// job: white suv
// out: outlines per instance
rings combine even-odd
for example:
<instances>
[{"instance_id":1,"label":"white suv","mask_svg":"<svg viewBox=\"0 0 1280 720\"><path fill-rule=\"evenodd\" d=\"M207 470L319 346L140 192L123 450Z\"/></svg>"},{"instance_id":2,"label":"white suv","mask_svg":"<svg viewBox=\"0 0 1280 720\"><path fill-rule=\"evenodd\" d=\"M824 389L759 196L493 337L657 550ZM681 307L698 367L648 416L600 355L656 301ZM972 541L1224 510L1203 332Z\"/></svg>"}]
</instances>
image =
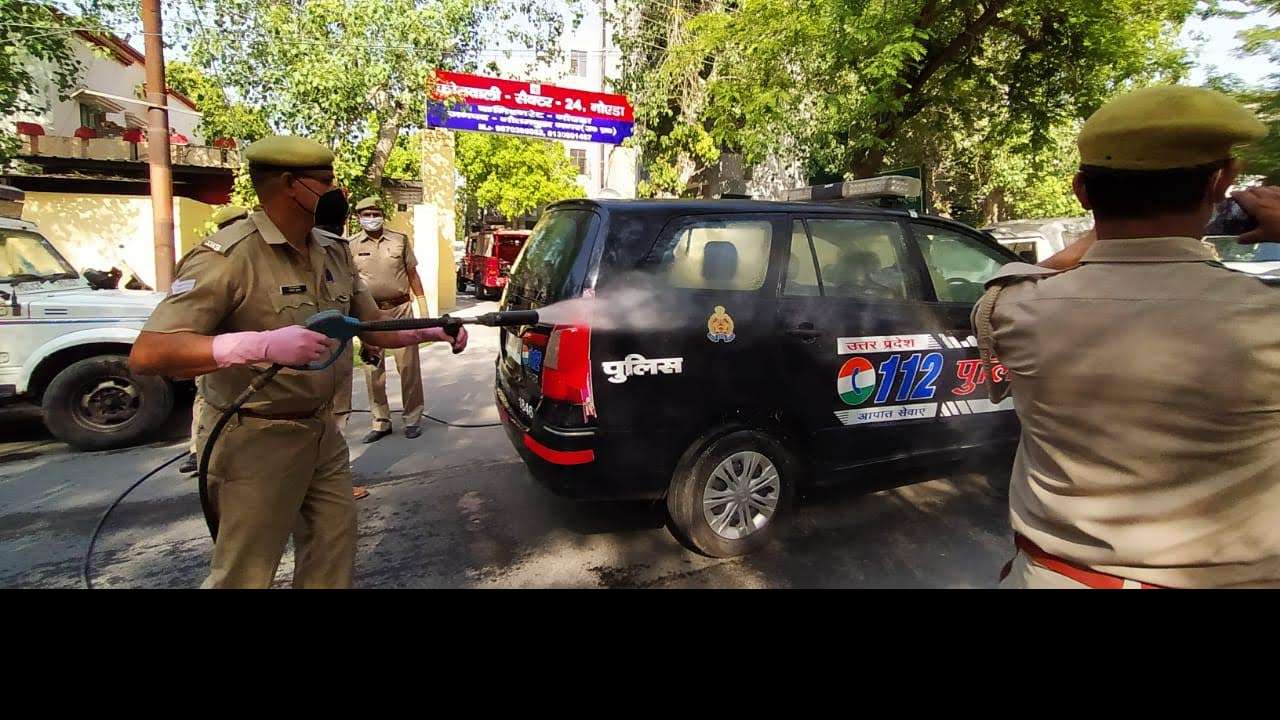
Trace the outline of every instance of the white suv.
<instances>
[{"instance_id":1,"label":"white suv","mask_svg":"<svg viewBox=\"0 0 1280 720\"><path fill-rule=\"evenodd\" d=\"M32 224L10 217L0 217L0 403L34 403L41 406L45 424L56 437L80 449L103 449L135 444L160 427L172 412L174 393L171 382L162 378L134 376L126 365L128 354L145 321L164 295L159 292L93 289Z\"/></svg>"}]
</instances>

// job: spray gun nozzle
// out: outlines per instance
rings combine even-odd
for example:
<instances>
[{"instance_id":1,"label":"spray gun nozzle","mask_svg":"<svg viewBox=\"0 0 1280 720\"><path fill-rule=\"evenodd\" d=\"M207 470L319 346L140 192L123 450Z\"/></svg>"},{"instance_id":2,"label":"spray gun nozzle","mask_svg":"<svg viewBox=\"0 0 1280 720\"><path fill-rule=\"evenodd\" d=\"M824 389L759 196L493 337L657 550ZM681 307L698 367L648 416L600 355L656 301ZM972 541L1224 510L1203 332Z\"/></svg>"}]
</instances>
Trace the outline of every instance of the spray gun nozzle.
<instances>
[{"instance_id":1,"label":"spray gun nozzle","mask_svg":"<svg viewBox=\"0 0 1280 720\"><path fill-rule=\"evenodd\" d=\"M493 327L506 326L533 325L539 323L538 312L533 310L523 311L503 311L486 313L477 317L475 321L479 324Z\"/></svg>"}]
</instances>

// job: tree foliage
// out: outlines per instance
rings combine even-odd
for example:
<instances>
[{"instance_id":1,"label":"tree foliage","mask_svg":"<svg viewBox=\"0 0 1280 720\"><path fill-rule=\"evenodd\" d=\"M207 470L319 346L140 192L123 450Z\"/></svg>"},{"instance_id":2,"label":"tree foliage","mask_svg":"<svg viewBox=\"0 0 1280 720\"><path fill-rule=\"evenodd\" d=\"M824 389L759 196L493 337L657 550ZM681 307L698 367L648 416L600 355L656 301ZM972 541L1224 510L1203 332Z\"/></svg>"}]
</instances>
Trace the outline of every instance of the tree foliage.
<instances>
[{"instance_id":1,"label":"tree foliage","mask_svg":"<svg viewBox=\"0 0 1280 720\"><path fill-rule=\"evenodd\" d=\"M223 87L194 65L181 61L169 61L166 65L166 81L168 86L192 100L201 112L200 132L209 141L218 138L231 138L248 143L270 134L271 129L262 110L229 99Z\"/></svg>"},{"instance_id":2,"label":"tree foliage","mask_svg":"<svg viewBox=\"0 0 1280 720\"><path fill-rule=\"evenodd\" d=\"M560 10L534 0L220 0L199 1L209 27L196 32L191 39L191 57L196 64L245 103L260 110L273 130L310 136L333 147L338 157L336 168L341 179L357 193L377 191L402 131L421 128L435 68L470 68L477 49L501 35L485 29L497 25L513 28L514 40L544 50L560 35ZM507 21L518 12L527 18L517 26Z\"/></svg>"},{"instance_id":3,"label":"tree foliage","mask_svg":"<svg viewBox=\"0 0 1280 720\"><path fill-rule=\"evenodd\" d=\"M1242 156L1246 164L1246 174L1260 176L1266 184L1280 184L1280 72L1273 74L1261 87L1250 87L1230 74L1212 77L1210 83L1233 94L1256 111L1271 130L1267 137L1243 150ZM1240 51L1241 55L1266 57L1280 69L1280 25L1259 25L1241 32L1239 36L1241 43ZM1280 0L1246 0L1245 5L1250 10L1267 12L1273 18L1280 14ZM1209 7L1208 13L1239 17L1244 14L1237 9L1214 2Z\"/></svg>"},{"instance_id":4,"label":"tree foliage","mask_svg":"<svg viewBox=\"0 0 1280 720\"><path fill-rule=\"evenodd\" d=\"M468 206L483 211L496 211L511 221L556 201L584 196L583 190L576 182L577 170L559 144L551 141L519 137L476 133L459 133L456 138L456 165L464 180L464 200Z\"/></svg>"},{"instance_id":5,"label":"tree foliage","mask_svg":"<svg viewBox=\"0 0 1280 720\"><path fill-rule=\"evenodd\" d=\"M673 0L664 8L637 0L623 0L619 9L634 57L625 64L623 85L634 95L642 128L636 135L650 176L666 191L680 192L689 168L713 162L719 153L732 151L754 165L782 151L797 153L813 178L863 177L892 166L922 164L955 171L950 187L975 195L956 204L982 207L994 192L1009 198L1006 207L1071 210L1051 197L1020 198L1031 188L1058 188L1040 181L1041 174L1061 170L1057 157L1073 127L1116 91L1133 85L1179 77L1186 67L1174 40L1182 22L1195 8L1195 0L910 0L889 3L878 0ZM977 168L986 178L980 182L969 173Z\"/></svg>"}]
</instances>

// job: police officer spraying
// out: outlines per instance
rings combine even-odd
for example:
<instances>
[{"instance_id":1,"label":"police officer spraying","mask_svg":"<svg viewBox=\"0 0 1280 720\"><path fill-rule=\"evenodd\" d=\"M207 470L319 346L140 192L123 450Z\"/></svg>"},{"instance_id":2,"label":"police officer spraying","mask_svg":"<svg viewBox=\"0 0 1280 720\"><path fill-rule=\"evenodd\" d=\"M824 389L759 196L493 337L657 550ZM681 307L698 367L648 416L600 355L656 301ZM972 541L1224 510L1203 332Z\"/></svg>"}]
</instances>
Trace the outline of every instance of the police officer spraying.
<instances>
[{"instance_id":1,"label":"police officer spraying","mask_svg":"<svg viewBox=\"0 0 1280 720\"><path fill-rule=\"evenodd\" d=\"M377 197L366 197L358 202L355 207L362 230L350 239L350 247L361 277L369 289L378 307L396 318L413 317L413 298L417 300L418 317L426 317L425 295L412 246L405 235L384 228L385 217ZM420 435L420 422L424 409L424 399L417 346L407 346L392 352L400 378L405 437L412 439ZM386 393L386 369L381 348L367 348L366 356L371 360L363 368L370 400L373 426L362 442L371 443L391 434L390 411Z\"/></svg>"},{"instance_id":2,"label":"police officer spraying","mask_svg":"<svg viewBox=\"0 0 1280 720\"><path fill-rule=\"evenodd\" d=\"M1001 586L1020 588L1100 588L1280 586L1280 346L1274 329L1280 325L1280 289L1224 267L1201 237L1214 207L1234 182L1239 169L1231 149L1265 136L1266 129L1249 110L1222 94L1203 89L1166 86L1135 91L1109 102L1086 121L1079 138L1082 165L1073 183L1077 198L1095 217L1096 239L1086 238L1038 266L1014 263L996 275L972 316L984 361L1004 363L1023 430L1008 494L1017 550ZM1245 208L1262 202L1251 194Z\"/></svg>"},{"instance_id":3,"label":"police officer spraying","mask_svg":"<svg viewBox=\"0 0 1280 720\"><path fill-rule=\"evenodd\" d=\"M314 226L341 226L347 212L345 195L335 185L332 153L322 145L302 138L275 136L251 144L243 154L262 209L216 233L182 259L169 296L157 307L134 345L130 360L134 372L182 377L203 376L206 427L271 363L300 366L330 356L335 342L299 325L315 312L331 309L365 320L384 319L356 271L347 248ZM356 536L356 518L348 451L330 409L341 368L333 366L319 372L284 369L246 403L226 427L209 462L210 495L221 519L207 587L269 587L290 534L294 536L296 556L293 587L349 587L352 581ZM362 342L392 348L432 341L452 342L457 350L466 346L465 332L452 339L439 329L365 333Z\"/></svg>"}]
</instances>

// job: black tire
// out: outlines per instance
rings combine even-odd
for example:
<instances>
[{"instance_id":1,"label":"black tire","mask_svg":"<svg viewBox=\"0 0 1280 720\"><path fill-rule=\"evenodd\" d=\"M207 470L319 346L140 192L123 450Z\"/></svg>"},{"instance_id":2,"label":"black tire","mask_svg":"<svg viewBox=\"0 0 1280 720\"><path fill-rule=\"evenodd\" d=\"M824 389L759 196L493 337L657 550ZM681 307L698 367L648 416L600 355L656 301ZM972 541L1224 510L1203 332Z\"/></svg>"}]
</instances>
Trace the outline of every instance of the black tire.
<instances>
[{"instance_id":1,"label":"black tire","mask_svg":"<svg viewBox=\"0 0 1280 720\"><path fill-rule=\"evenodd\" d=\"M456 291L460 293L465 291L467 288L467 282L461 274L456 274Z\"/></svg>"},{"instance_id":2,"label":"black tire","mask_svg":"<svg viewBox=\"0 0 1280 720\"><path fill-rule=\"evenodd\" d=\"M61 371L44 392L42 405L45 424L57 438L80 450L103 450L136 444L158 429L171 414L174 402L174 391L169 381L158 377L136 376L129 370L126 357L118 355L101 355L76 362Z\"/></svg>"},{"instance_id":3,"label":"black tire","mask_svg":"<svg viewBox=\"0 0 1280 720\"><path fill-rule=\"evenodd\" d=\"M492 299L497 296L491 293L490 289L483 285L481 281L481 276L477 274L474 281L476 290L474 294L477 299L484 300Z\"/></svg>"},{"instance_id":4,"label":"black tire","mask_svg":"<svg viewBox=\"0 0 1280 720\"><path fill-rule=\"evenodd\" d=\"M775 537L781 521L785 522L795 496L795 487L801 474L799 464L782 443L764 432L746 430L733 432L691 449L684 457L673 475L666 499L671 531L680 542L693 551L718 558L739 556L755 551ZM722 490L726 484L721 480L713 480L713 472L728 459L745 452L756 453L768 460L778 474L778 487L767 494L777 498L772 514L761 526L741 537L727 537L713 528L704 511L704 493L709 483L715 483ZM753 522L762 517L758 510L747 508ZM740 461L734 461L733 467L746 468ZM721 517L728 511L728 506L721 506ZM725 531L733 535L734 528L728 527ZM764 474L757 474L753 478L760 479ZM716 515L714 505L710 511Z\"/></svg>"}]
</instances>

